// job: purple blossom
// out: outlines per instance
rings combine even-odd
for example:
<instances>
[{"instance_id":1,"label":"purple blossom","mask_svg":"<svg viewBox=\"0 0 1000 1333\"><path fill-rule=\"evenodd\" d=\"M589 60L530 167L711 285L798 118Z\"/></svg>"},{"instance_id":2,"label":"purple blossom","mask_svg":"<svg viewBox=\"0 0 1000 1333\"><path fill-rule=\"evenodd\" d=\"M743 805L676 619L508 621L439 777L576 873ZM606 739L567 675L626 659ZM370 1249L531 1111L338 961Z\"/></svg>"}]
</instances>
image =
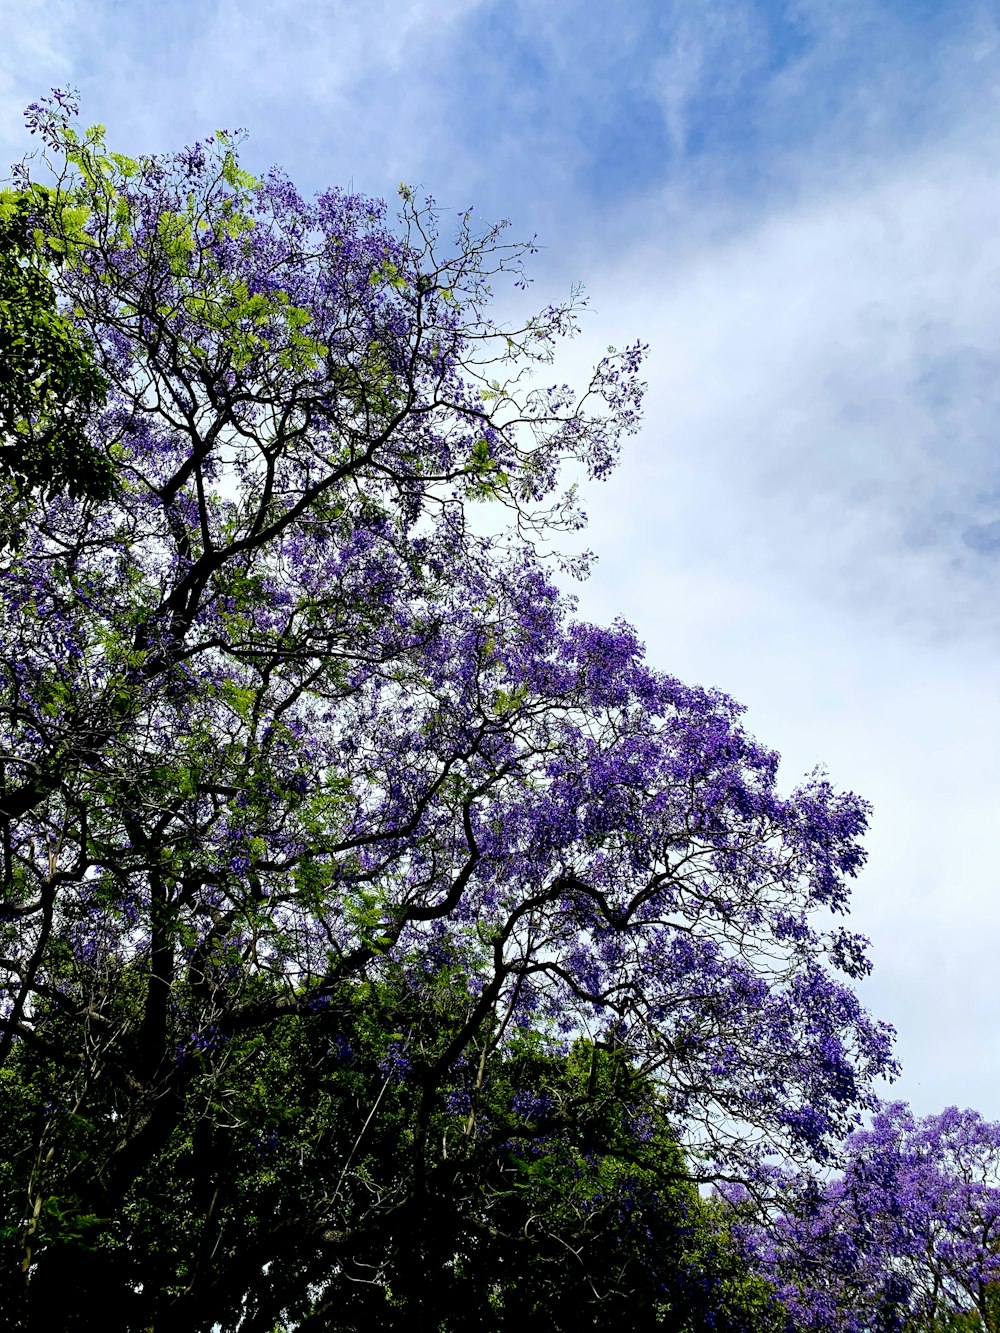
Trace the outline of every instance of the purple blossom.
<instances>
[{"instance_id":1,"label":"purple blossom","mask_svg":"<svg viewBox=\"0 0 1000 1333\"><path fill-rule=\"evenodd\" d=\"M520 273L528 250L460 215L454 245L439 240L435 214L407 199L396 223L383 202L333 189L307 202L279 172L252 183L238 175L231 135L125 167L107 155L99 192L75 169L64 98L33 107L30 124L67 163L68 182L108 237L56 274L60 302L92 341L111 392L90 427L93 445L114 455L121 485L107 504L40 500L22 549L0 564L0 733L12 861L24 885L4 910L4 1020L48 1021L21 978L47 938L70 944L67 986L79 1015L119 977L172 996L158 1033L182 1102L203 1053L280 1015L320 1015L317 997L388 978L423 996L443 984L472 1017L433 1071L443 1089L488 1032L500 1059L529 1033L552 1049L585 1032L658 1079L678 1136L720 1174L773 1184L762 1164L789 1154L823 1160L874 1103L873 1080L894 1071L891 1030L866 1014L850 984L867 971L866 941L830 924L863 864L867 803L814 772L791 794L777 789L778 756L746 732L737 702L654 669L630 625L588 625L556 585L544 543L583 520L562 480L567 467L603 478L638 419L642 345L604 357L580 392L558 383L525 391L517 376L546 367L575 324L574 304L550 307L521 329L498 329L486 314L491 280ZM390 1081L415 1080L415 1053L397 1041L379 1066ZM509 514L510 526L489 537L470 514L482 502ZM515 1094L515 1115L543 1115L544 1095L528 1087ZM137 1049L148 1006L136 1003L129 1038Z\"/></svg>"}]
</instances>

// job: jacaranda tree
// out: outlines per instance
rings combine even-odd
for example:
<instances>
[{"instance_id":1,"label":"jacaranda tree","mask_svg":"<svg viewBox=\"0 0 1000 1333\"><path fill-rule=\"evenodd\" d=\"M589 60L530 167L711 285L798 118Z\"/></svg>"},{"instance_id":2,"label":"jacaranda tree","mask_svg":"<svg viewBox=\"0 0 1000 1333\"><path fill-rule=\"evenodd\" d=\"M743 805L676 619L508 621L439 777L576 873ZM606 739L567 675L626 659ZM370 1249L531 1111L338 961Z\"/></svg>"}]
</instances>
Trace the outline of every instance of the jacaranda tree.
<instances>
[{"instance_id":1,"label":"jacaranda tree","mask_svg":"<svg viewBox=\"0 0 1000 1333\"><path fill-rule=\"evenodd\" d=\"M789 1179L787 1209L776 1227L748 1231L753 1268L769 1277L799 1328L854 1333L904 1329L914 1333L997 1333L1000 1319L1000 1124L987 1122L976 1111L952 1109L918 1120L904 1103L881 1106L868 1128L853 1133L845 1143L843 1169L822 1188L808 1175Z\"/></svg>"},{"instance_id":2,"label":"jacaranda tree","mask_svg":"<svg viewBox=\"0 0 1000 1333\"><path fill-rule=\"evenodd\" d=\"M868 971L863 940L834 924L861 861L866 805L815 774L787 797L776 790L777 757L744 733L736 703L652 670L628 625L583 625L552 581L542 549L550 533L582 521L563 469L602 478L638 417L640 347L606 355L581 393L548 381L559 340L575 331L574 302L512 326L490 318L490 282L520 278L525 249L459 215L455 240L442 242L435 208L404 191L397 225L381 202L332 190L307 203L279 172L254 180L237 165L235 138L221 134L172 156L132 159L107 151L100 129L77 134L64 98L30 109L45 148L46 210L30 220L63 263L53 276L61 313L93 350L108 396L88 424L88 443L116 469L111 498L36 495L22 541L0 566L0 857L3 879L0 1050L7 1107L5 1302L29 1327L259 1330L337 1327L338 1293L365 1281L410 1309L410 1326L438 1328L427 1264L460 1277L509 1232L510 1160L534 1190L532 1146L555 1156L554 1174L655 1139L662 1179L733 1180L764 1192L776 1158L822 1159L871 1103L872 1078L891 1069L890 1033L863 1011L849 983ZM432 1235L460 1212L469 1226L435 1251ZM656 1094L630 1097L604 1070ZM626 1111L606 1119L609 1087Z\"/></svg>"}]
</instances>

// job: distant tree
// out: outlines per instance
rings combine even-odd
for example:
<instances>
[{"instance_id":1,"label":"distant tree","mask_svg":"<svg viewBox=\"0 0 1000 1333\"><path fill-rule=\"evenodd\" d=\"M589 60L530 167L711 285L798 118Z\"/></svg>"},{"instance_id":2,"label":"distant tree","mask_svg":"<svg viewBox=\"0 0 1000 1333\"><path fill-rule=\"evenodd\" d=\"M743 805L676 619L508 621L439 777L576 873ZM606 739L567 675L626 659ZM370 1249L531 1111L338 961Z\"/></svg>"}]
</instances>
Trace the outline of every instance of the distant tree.
<instances>
[{"instance_id":1,"label":"distant tree","mask_svg":"<svg viewBox=\"0 0 1000 1333\"><path fill-rule=\"evenodd\" d=\"M800 1327L856 1333L904 1328L912 1333L998 1333L1000 1319L1000 1124L985 1121L976 1111L952 1109L917 1120L903 1103L892 1103L877 1113L870 1129L852 1134L846 1144L843 1172L822 1188L806 1177L790 1183L788 1211L777 1229L757 1232L758 1269L771 1278Z\"/></svg>"},{"instance_id":2,"label":"distant tree","mask_svg":"<svg viewBox=\"0 0 1000 1333\"><path fill-rule=\"evenodd\" d=\"M866 804L815 774L788 797L776 791L777 756L745 734L734 701L653 671L628 625L583 625L548 576L542 545L581 517L560 470L604 476L638 417L640 347L608 353L580 394L550 379L555 346L575 327L574 302L506 327L489 317L489 282L520 277L525 251L460 215L453 244L440 241L435 212L405 191L395 227L381 202L332 190L306 203L282 174L250 178L225 134L167 157L132 159L107 151L99 128L78 136L58 101L31 109L61 201L54 224L56 300L91 344L109 395L84 428L92 449L115 460L116 493L101 506L67 494L37 503L17 553L0 564L0 1064L6 1065L4 1198L9 1318L40 1330L333 1328L342 1302L401 1301L415 1327L437 1327L435 1303L468 1282L481 1291L495 1256L508 1318L559 1317L563 1241L584 1254L600 1283L577 1307L602 1312L618 1288L653 1299L618 1163L632 1134L641 1210L660 1239L702 1207L668 1173L768 1190L772 1156L824 1159L872 1101L872 1079L893 1067L889 1031L866 1015L849 983L869 970L862 940L831 923L861 862ZM649 1086L656 1086L654 1140L643 1140ZM512 1276L529 1248L532 1290ZM571 1052L589 1042L595 1082ZM472 521L470 506L491 502L495 521Z\"/></svg>"}]
</instances>

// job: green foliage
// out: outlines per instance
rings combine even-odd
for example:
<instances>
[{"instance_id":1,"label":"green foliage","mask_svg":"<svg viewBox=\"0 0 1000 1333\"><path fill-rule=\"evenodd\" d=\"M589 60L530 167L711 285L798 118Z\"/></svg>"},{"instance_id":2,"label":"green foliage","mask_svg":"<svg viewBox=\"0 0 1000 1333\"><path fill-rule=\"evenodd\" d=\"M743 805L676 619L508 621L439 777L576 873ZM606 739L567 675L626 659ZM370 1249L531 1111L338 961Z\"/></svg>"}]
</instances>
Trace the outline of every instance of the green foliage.
<instances>
[{"instance_id":1,"label":"green foliage","mask_svg":"<svg viewBox=\"0 0 1000 1333\"><path fill-rule=\"evenodd\" d=\"M779 1333L783 1319L764 1284L749 1274L727 1238L723 1205L698 1197L653 1087L613 1051L579 1041L564 1055L527 1030L499 1057L494 1029L445 1094L428 1098L429 1074L467 1019L472 1000L458 986L458 958L467 941L442 941L438 971L418 978L397 966L311 1014L290 1013L263 1036L228 1032L176 1052L190 1080L185 1113L131 1184L113 1217L101 1218L88 1203L95 1175L107 1186L116 1148L149 1121L154 1107L134 1104L125 1080L131 1054L108 1042L99 1078L83 1091L54 1049L24 1044L2 1075L6 1115L0 1123L0 1192L4 1201L5 1309L15 1308L22 1265L34 1267L29 1327L102 1330L247 1328L327 1330L434 1328L442 1333L673 1329L680 1333ZM100 1015L108 1038L125 1027L143 980L123 971ZM222 938L204 975L241 965ZM99 1301L109 1282L133 1295L119 1313ZM77 1275L73 1294L44 1277L50 1271ZM280 997L256 983L256 1002L271 1005ZM46 1041L58 1044L60 1021L53 1017ZM413 1199L409 1177L420 1172L423 1186ZM402 1232L393 1213L401 1207L410 1218Z\"/></svg>"},{"instance_id":2,"label":"green foliage","mask_svg":"<svg viewBox=\"0 0 1000 1333\"><path fill-rule=\"evenodd\" d=\"M931 1319L923 1318L908 1320L902 1333L1000 1333L1000 1284L990 1283L980 1288L977 1307L959 1311L953 1310L937 1313Z\"/></svg>"},{"instance_id":3,"label":"green foliage","mask_svg":"<svg viewBox=\"0 0 1000 1333\"><path fill-rule=\"evenodd\" d=\"M112 489L113 473L110 459L92 447L85 432L88 420L104 401L107 385L94 360L91 348L70 318L58 309L50 273L54 262L65 257L74 236L78 236L84 219L79 210L62 206L56 195L36 186L29 190L0 192L0 474L7 486L7 506L35 490L49 496L65 491L74 496L107 497Z\"/></svg>"}]
</instances>

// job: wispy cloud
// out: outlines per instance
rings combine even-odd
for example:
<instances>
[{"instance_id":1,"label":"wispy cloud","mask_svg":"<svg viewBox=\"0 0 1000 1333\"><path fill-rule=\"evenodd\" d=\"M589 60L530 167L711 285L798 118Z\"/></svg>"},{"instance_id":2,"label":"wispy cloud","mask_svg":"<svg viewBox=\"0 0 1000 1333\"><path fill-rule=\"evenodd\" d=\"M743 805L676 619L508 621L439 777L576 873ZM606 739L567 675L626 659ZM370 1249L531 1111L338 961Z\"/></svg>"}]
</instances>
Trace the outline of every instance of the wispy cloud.
<instances>
[{"instance_id":1,"label":"wispy cloud","mask_svg":"<svg viewBox=\"0 0 1000 1333\"><path fill-rule=\"evenodd\" d=\"M448 68L453 32L483 0L371 0L337 0L318 6L304 0L184 3L167 7L141 0L127 6L34 0L25 7L5 1L7 45L0 69L4 116L0 145L16 154L25 142L17 127L22 107L57 81L74 83L82 89L84 118L108 122L114 136L132 149L157 150L189 141L217 127L250 129L251 152L264 164L278 159L316 188L355 173L378 185L424 158L427 143L440 146L446 130L437 120L435 86Z\"/></svg>"},{"instance_id":2,"label":"wispy cloud","mask_svg":"<svg viewBox=\"0 0 1000 1333\"><path fill-rule=\"evenodd\" d=\"M856 188L848 180L767 218L743 234L696 244L697 210L688 220L685 236L652 234L594 288L595 303L622 328L629 322L653 343L651 418L633 466L641 473L640 505L671 516L664 559L753 566L758 574L847 602L855 611L922 624L928 633L1000 632L1000 600L995 597L997 569L982 533L1000 516L1000 456L995 443L1000 394L1000 242L995 223L1000 207L1000 152L975 138L961 154L952 146L892 164L892 173L876 186ZM688 505L689 466L679 454L698 459L697 492L712 494L711 506ZM624 514L619 495L609 508Z\"/></svg>"},{"instance_id":3,"label":"wispy cloud","mask_svg":"<svg viewBox=\"0 0 1000 1333\"><path fill-rule=\"evenodd\" d=\"M696 105L713 98L729 100L738 94L747 78L767 65L769 56L767 31L759 8L750 2L676 9L666 29L666 50L653 61L652 84L661 104L675 154L682 157L688 148L693 119L697 120Z\"/></svg>"},{"instance_id":4,"label":"wispy cloud","mask_svg":"<svg viewBox=\"0 0 1000 1333\"><path fill-rule=\"evenodd\" d=\"M70 34L74 29L77 10L72 0L0 0L0 30L5 35L0 50L0 147L20 140L19 129L23 107L54 83L74 77L74 62Z\"/></svg>"},{"instance_id":5,"label":"wispy cloud","mask_svg":"<svg viewBox=\"0 0 1000 1333\"><path fill-rule=\"evenodd\" d=\"M602 554L597 576L583 591L584 608L599 618L622 611L636 622L655 660L681 676L725 687L750 705L749 726L784 752L786 782L823 760L837 782L860 790L876 804L869 865L858 886L856 920L872 936L876 973L864 991L874 1009L900 1027L904 1093L926 1110L960 1099L1000 1116L1000 1081L981 1055L997 1024L991 945L1000 922L1000 879L993 845L1000 798L1000 704L996 684L1000 628L1000 455L996 443L1000 398L1000 145L993 127L991 46L961 41L962 61L936 87L939 132L899 138L877 126L856 159L845 148L851 137L835 122L809 145L776 147L784 182L770 178L752 200L726 191L719 162L678 171L653 204L645 200L641 236L591 284L600 326L576 352L581 362L608 338L638 332L653 344L647 425L608 487L591 495L589 542ZM874 100L886 95L885 72L875 67L868 87Z\"/></svg>"}]
</instances>

